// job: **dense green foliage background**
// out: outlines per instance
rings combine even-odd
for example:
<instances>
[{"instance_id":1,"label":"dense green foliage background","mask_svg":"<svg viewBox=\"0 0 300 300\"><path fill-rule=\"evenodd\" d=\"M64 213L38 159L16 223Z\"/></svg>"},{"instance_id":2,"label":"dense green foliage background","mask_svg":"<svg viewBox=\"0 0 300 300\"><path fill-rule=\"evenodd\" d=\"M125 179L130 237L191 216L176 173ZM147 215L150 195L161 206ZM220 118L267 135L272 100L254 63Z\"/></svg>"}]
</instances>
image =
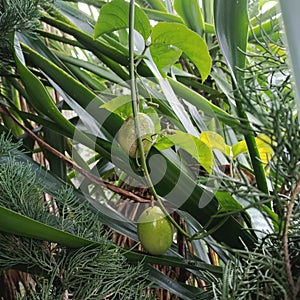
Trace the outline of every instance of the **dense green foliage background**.
<instances>
[{"instance_id":1,"label":"dense green foliage background","mask_svg":"<svg viewBox=\"0 0 300 300\"><path fill-rule=\"evenodd\" d=\"M196 0L76 1L54 1L2 0L0 4L0 161L0 272L3 280L11 269L28 273L28 277L14 288L4 287L1 297L20 299L156 299L298 299L300 290L299 199L299 182L300 142L298 115L290 69L287 64L285 37L279 23L281 13L275 1ZM140 213L152 203L161 206L174 226L174 243L164 255L154 257L143 250L137 239L136 221ZM118 143L118 131L128 116L137 115L138 111L148 114L155 125L155 134L146 138L153 144L146 156L139 138L140 157L130 158ZM293 35L287 34L290 49ZM297 68L293 67L294 75L297 80ZM140 124L134 122L138 133Z\"/></svg>"}]
</instances>

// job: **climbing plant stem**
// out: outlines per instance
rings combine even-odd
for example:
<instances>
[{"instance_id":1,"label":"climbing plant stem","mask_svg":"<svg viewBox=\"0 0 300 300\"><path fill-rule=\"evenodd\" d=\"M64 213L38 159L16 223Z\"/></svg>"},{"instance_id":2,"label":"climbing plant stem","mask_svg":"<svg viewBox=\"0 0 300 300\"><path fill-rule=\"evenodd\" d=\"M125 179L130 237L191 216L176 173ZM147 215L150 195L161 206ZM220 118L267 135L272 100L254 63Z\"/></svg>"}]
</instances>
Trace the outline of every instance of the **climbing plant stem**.
<instances>
[{"instance_id":1,"label":"climbing plant stem","mask_svg":"<svg viewBox=\"0 0 300 300\"><path fill-rule=\"evenodd\" d=\"M157 201L164 214L173 225L175 226L177 230L185 236L190 239L190 235L184 230L176 222L170 215L164 206L161 198L157 193L151 179L147 165L145 152L141 135L141 132L138 115L139 111L139 98L137 89L136 78L135 66L134 59L134 22L135 0L130 0L129 23L129 61L130 83L132 104L132 108L136 133L137 137L137 141L141 167L145 177L151 193L156 201Z\"/></svg>"}]
</instances>

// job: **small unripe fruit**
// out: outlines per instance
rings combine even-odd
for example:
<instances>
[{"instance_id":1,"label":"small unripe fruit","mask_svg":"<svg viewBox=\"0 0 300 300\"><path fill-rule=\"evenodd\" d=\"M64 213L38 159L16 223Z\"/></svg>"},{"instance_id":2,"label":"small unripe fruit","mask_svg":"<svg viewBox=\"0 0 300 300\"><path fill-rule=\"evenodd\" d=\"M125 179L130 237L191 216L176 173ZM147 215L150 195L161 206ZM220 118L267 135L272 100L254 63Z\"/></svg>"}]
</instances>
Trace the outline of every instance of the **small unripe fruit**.
<instances>
[{"instance_id":1,"label":"small unripe fruit","mask_svg":"<svg viewBox=\"0 0 300 300\"><path fill-rule=\"evenodd\" d=\"M118 133L118 137L117 138L119 143L124 150L130 157L134 158L139 156L137 143L137 137L135 129L134 116L129 116L124 122L121 127ZM137 117L139 121L140 127L140 132L143 143L144 151L147 154L150 149L152 145L151 137L155 132L155 127L153 122L151 118L147 115L143 113L138 113Z\"/></svg>"},{"instance_id":2,"label":"small unripe fruit","mask_svg":"<svg viewBox=\"0 0 300 300\"><path fill-rule=\"evenodd\" d=\"M172 243L173 239L173 228L171 224L162 211L158 206L153 206L155 207L150 207L143 211L138 220L137 230L139 239L144 249L151 254L156 255L160 255L166 252L170 247Z\"/></svg>"}]
</instances>

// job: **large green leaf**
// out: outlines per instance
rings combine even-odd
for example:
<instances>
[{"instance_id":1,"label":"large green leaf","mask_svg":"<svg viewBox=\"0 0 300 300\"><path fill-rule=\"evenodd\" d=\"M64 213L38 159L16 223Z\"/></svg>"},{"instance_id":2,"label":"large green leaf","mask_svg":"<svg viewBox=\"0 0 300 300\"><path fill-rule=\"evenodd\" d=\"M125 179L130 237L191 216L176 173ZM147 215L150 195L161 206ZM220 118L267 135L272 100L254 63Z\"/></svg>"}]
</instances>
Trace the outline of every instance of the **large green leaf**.
<instances>
[{"instance_id":1,"label":"large green leaf","mask_svg":"<svg viewBox=\"0 0 300 300\"><path fill-rule=\"evenodd\" d=\"M56 106L52 98L47 90L37 77L22 63L22 58L18 57L19 51L15 51L15 60L22 80L25 86L26 91L29 96L27 100L29 100L31 104L36 110L42 114L47 116L55 122L57 122L60 126L64 127L67 131L72 132L76 129L61 113Z\"/></svg>"},{"instance_id":2,"label":"large green leaf","mask_svg":"<svg viewBox=\"0 0 300 300\"><path fill-rule=\"evenodd\" d=\"M245 68L245 61L246 57L245 54L247 46L248 22L247 7L248 9L248 0L243 0L239 1L235 0L214 0L214 10L215 28L217 35L219 44L232 75L236 83L243 86L243 74L240 70Z\"/></svg>"},{"instance_id":3,"label":"large green leaf","mask_svg":"<svg viewBox=\"0 0 300 300\"><path fill-rule=\"evenodd\" d=\"M220 47L222 51L233 79L233 86L237 113L244 127L244 134L251 160L258 187L261 191L267 194L269 193L266 177L263 166L260 161L259 157L260 157L253 132L244 106L240 98L244 98L245 84L244 78L246 63L246 55L248 40L248 0L240 0L242 1L230 0L225 1L219 0L214 0L214 15L216 32Z\"/></svg>"},{"instance_id":4,"label":"large green leaf","mask_svg":"<svg viewBox=\"0 0 300 300\"><path fill-rule=\"evenodd\" d=\"M122 0L114 0L104 5L101 9L99 17L94 29L94 37L96 38L102 35L102 34L129 27L129 3ZM150 23L146 14L136 5L135 10L134 25L136 30L142 35L145 41L150 36L151 28Z\"/></svg>"},{"instance_id":5,"label":"large green leaf","mask_svg":"<svg viewBox=\"0 0 300 300\"><path fill-rule=\"evenodd\" d=\"M200 110L207 116L212 117L216 117L226 124L233 127L239 125L239 121L223 110L217 106L212 103L202 95L198 93L179 82L169 77L168 76L168 80L175 92L177 96L181 97L187 101L192 104Z\"/></svg>"},{"instance_id":6,"label":"large green leaf","mask_svg":"<svg viewBox=\"0 0 300 300\"><path fill-rule=\"evenodd\" d=\"M162 0L149 0L147 1L153 9L161 11L167 11L165 6L164 5Z\"/></svg>"},{"instance_id":7,"label":"large green leaf","mask_svg":"<svg viewBox=\"0 0 300 300\"><path fill-rule=\"evenodd\" d=\"M158 56L161 50L161 45L172 45L183 51L194 63L198 69L204 82L210 73L212 62L207 46L204 40L196 33L184 25L178 23L174 23L160 22L153 28L151 44L150 50L153 57L156 57L156 61L159 65L159 58ZM171 52L173 58L173 52Z\"/></svg>"},{"instance_id":8,"label":"large green leaf","mask_svg":"<svg viewBox=\"0 0 300 300\"><path fill-rule=\"evenodd\" d=\"M174 0L174 7L179 16L181 16L187 26L192 30L196 32L202 36L204 31L204 27L205 27L203 18L201 10L199 5L199 1L197 0Z\"/></svg>"},{"instance_id":9,"label":"large green leaf","mask_svg":"<svg viewBox=\"0 0 300 300\"><path fill-rule=\"evenodd\" d=\"M168 69L177 62L182 53L182 50L172 45L162 44L156 44L155 47L152 47L151 50L152 57L156 64L159 69L164 69L164 68Z\"/></svg>"},{"instance_id":10,"label":"large green leaf","mask_svg":"<svg viewBox=\"0 0 300 300\"><path fill-rule=\"evenodd\" d=\"M73 248L85 246L93 244L93 242L85 239L60 230L37 221L22 215L6 208L0 205L0 225L1 231L17 235L25 236L27 237L54 242Z\"/></svg>"}]
</instances>

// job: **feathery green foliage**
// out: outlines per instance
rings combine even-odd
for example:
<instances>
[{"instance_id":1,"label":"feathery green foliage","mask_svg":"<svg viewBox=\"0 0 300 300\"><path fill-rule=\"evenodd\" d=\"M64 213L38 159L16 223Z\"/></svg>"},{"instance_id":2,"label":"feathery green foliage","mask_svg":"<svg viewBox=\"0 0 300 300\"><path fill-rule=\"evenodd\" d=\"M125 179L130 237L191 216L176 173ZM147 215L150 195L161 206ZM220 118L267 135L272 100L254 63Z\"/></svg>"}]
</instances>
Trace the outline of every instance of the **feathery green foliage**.
<instances>
[{"instance_id":1,"label":"feathery green foliage","mask_svg":"<svg viewBox=\"0 0 300 300\"><path fill-rule=\"evenodd\" d=\"M105 233L97 215L93 212L88 204L79 202L70 186L58 191L53 191L54 200L46 196L43 184L44 178L38 177L29 163L15 161L13 154L5 153L11 156L6 163L2 163L0 167L0 205L15 211L23 215L72 234L98 242L98 246L91 246L74 249L67 248L61 245L5 233L0 233L0 241L1 245L0 258L1 270L12 268L19 268L32 274L37 286L30 291L35 299L60 299L66 292L76 299L101 299L109 295L113 299L125 297L129 299L146 299L147 297L144 291L147 275L141 265L135 266L130 266L123 255L115 248L111 248L108 239L108 233ZM8 152L19 145L13 143L2 134L0 148Z\"/></svg>"},{"instance_id":2,"label":"feathery green foliage","mask_svg":"<svg viewBox=\"0 0 300 300\"><path fill-rule=\"evenodd\" d=\"M299 190L300 186L300 134L293 82L287 62L287 51L280 23L280 13L272 1L201 0L197 1L145 0L130 1L140 15L135 28L132 17L127 19L128 1L48 1L1 0L0 5L0 51L1 63L0 82L4 78L0 93L0 131L11 132L17 136L0 135L0 205L66 233L92 242L94 246L71 249L60 243L36 240L15 234L0 232L0 265L3 271L10 268L28 271L33 277L33 284L26 294L15 295L20 299L57 299L68 296L73 299L152 299L146 288L155 286L157 298L192 299L298 299L300 292ZM135 220L153 198L163 199L177 225L172 246L163 256L151 256L144 252L138 243ZM140 103L135 109L154 116L157 131L151 138L154 144L145 160L129 158L116 142L115 137L123 121L131 112L131 97ZM49 174L30 158L36 152L49 160ZM14 51L27 69L35 75L30 77L19 71L12 55ZM141 175L148 168L153 185L145 186L146 179ZM111 3L125 14L116 15L109 8ZM47 93L47 99L37 93L34 84ZM24 146L28 151L27 157L16 150ZM127 28L131 23L130 37L135 37L129 41ZM192 3L196 9L194 14L187 3ZM57 122L57 115L62 116L65 122ZM25 83L32 89L30 93L24 89ZM38 101L41 110L33 110ZM12 44L13 37L21 47ZM134 96L129 95L130 82ZM39 138L39 147L33 142ZM159 36L162 31L168 38ZM5 93L10 88L15 93Z\"/></svg>"}]
</instances>

